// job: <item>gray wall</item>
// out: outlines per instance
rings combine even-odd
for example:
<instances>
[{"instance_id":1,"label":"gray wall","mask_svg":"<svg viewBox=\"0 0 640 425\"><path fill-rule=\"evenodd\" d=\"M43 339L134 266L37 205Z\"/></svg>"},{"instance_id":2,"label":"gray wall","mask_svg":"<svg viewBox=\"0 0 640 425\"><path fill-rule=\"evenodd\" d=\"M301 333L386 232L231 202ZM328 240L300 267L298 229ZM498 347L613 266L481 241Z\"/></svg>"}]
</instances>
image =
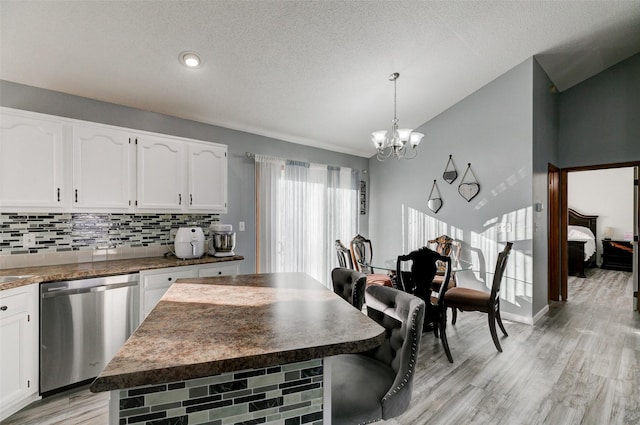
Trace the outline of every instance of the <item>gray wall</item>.
<instances>
[{"instance_id":1,"label":"gray wall","mask_svg":"<svg viewBox=\"0 0 640 425\"><path fill-rule=\"evenodd\" d=\"M500 307L503 312L526 319L532 317L533 274L532 265L532 172L533 58L530 58L417 129L425 134L418 157L412 160L389 160L379 163L374 156L369 161L371 196L369 235L374 245L374 263L395 264L395 258L407 248L407 231L412 225L407 222L410 211L427 223L435 222L449 234L464 241L463 255L469 258L482 254L476 267L493 272L499 245L506 241L515 241L514 250L510 259L509 278L503 285L503 295L507 298ZM481 192L470 202L465 201L456 191L469 161L481 187ZM436 215L425 206L434 179L436 179L443 199L443 207ZM459 176L451 185L441 179L449 155L452 154ZM458 273L459 280L466 280L473 284L487 279L487 275L475 275L470 272ZM497 223L511 223L512 232L499 233ZM429 239L439 235L430 233Z\"/></svg>"},{"instance_id":2,"label":"gray wall","mask_svg":"<svg viewBox=\"0 0 640 425\"><path fill-rule=\"evenodd\" d=\"M562 167L569 167L607 164L631 161L640 161L640 53L561 93L559 101L559 160Z\"/></svg>"},{"instance_id":3,"label":"gray wall","mask_svg":"<svg viewBox=\"0 0 640 425\"><path fill-rule=\"evenodd\" d=\"M552 88L554 85L534 58L533 63L533 188L533 268L533 280L534 284L532 313L534 317L548 305L548 207L548 163L558 166L558 106L558 96ZM543 208L540 212L535 209L537 204Z\"/></svg>"},{"instance_id":4,"label":"gray wall","mask_svg":"<svg viewBox=\"0 0 640 425\"><path fill-rule=\"evenodd\" d=\"M233 224L236 230L239 221L246 221L246 232L237 232L237 253L246 257L240 268L241 273L255 273L255 180L253 160L247 158L244 152L249 152L340 166L346 166L360 170L368 170L368 159L286 142L257 135L122 106L0 80L0 105L13 108L124 127L220 143L228 145L228 213L220 216L221 222ZM366 234L368 227L368 216L364 215L360 217L360 231Z\"/></svg>"}]
</instances>

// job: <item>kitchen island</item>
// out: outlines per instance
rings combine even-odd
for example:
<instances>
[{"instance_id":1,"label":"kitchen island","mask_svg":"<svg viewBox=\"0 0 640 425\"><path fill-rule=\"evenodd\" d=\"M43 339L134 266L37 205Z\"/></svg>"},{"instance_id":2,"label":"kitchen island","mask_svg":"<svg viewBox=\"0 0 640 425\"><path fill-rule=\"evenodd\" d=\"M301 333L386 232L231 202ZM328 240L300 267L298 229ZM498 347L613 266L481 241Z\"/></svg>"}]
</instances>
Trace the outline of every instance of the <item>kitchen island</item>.
<instances>
[{"instance_id":1,"label":"kitchen island","mask_svg":"<svg viewBox=\"0 0 640 425\"><path fill-rule=\"evenodd\" d=\"M380 345L384 337L384 329L320 283L303 273L279 273L181 279L171 286L159 303L129 339L91 386L92 392L111 391L110 424L132 424L152 422L156 424L255 423L293 424L330 422L330 355L365 351Z\"/></svg>"}]
</instances>

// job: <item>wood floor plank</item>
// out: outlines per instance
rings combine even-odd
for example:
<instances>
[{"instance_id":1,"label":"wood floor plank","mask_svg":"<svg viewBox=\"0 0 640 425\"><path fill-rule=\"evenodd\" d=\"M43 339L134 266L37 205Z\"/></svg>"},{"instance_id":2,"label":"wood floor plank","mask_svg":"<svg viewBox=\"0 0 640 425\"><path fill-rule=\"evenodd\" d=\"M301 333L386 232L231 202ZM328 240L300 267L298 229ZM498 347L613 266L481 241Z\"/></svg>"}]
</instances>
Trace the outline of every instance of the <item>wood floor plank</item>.
<instances>
[{"instance_id":1,"label":"wood floor plank","mask_svg":"<svg viewBox=\"0 0 640 425\"><path fill-rule=\"evenodd\" d=\"M447 333L454 363L448 362L440 341L430 333L423 334L414 380L414 390L410 408L402 416L380 423L387 425L486 425L586 425L591 424L640 425L640 315L632 306L632 275L628 272L587 269L587 279L569 277L569 302L551 302L549 312L534 326L504 321L510 337L500 337L503 353L497 352L490 337L486 314L459 312L457 325L448 324ZM108 394L92 394L83 389L37 401L5 421L1 425L107 425Z\"/></svg>"}]
</instances>

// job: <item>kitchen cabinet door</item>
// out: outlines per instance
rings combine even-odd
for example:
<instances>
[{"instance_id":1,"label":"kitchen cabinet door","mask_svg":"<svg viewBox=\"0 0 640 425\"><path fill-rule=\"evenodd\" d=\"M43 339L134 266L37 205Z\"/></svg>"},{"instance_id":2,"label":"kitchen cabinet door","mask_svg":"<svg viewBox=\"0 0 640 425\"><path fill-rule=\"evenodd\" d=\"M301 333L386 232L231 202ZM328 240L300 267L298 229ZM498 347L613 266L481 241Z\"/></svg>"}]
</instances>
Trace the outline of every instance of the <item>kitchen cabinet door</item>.
<instances>
[{"instance_id":1,"label":"kitchen cabinet door","mask_svg":"<svg viewBox=\"0 0 640 425\"><path fill-rule=\"evenodd\" d=\"M132 147L130 133L113 128L97 126L73 125L73 183L72 204L74 209L98 211L103 210L110 211L119 210L126 211L130 209L132 185Z\"/></svg>"},{"instance_id":2,"label":"kitchen cabinet door","mask_svg":"<svg viewBox=\"0 0 640 425\"><path fill-rule=\"evenodd\" d=\"M16 288L0 292L0 406L0 421L19 410L38 397L38 392L38 318L36 308L38 300L38 285L29 285L25 287Z\"/></svg>"},{"instance_id":3,"label":"kitchen cabinet door","mask_svg":"<svg viewBox=\"0 0 640 425\"><path fill-rule=\"evenodd\" d=\"M184 143L175 139L150 136L139 136L137 140L137 208L146 210L165 211L182 211L183 203L188 201L183 197L184 183Z\"/></svg>"},{"instance_id":4,"label":"kitchen cabinet door","mask_svg":"<svg viewBox=\"0 0 640 425\"><path fill-rule=\"evenodd\" d=\"M188 143L188 175L189 197L187 207L188 211L227 213L227 146L211 143Z\"/></svg>"},{"instance_id":5,"label":"kitchen cabinet door","mask_svg":"<svg viewBox=\"0 0 640 425\"><path fill-rule=\"evenodd\" d=\"M179 267L153 270L140 272L141 291L140 298L141 304L140 313L141 315L140 320L142 321L153 309L168 289L178 278L198 277L197 269L193 266L186 266L184 267Z\"/></svg>"},{"instance_id":6,"label":"kitchen cabinet door","mask_svg":"<svg viewBox=\"0 0 640 425\"><path fill-rule=\"evenodd\" d=\"M2 109L0 117L0 209L7 211L27 211L32 212L61 210L65 205L65 196L67 196L64 185L64 147L62 122L40 114Z\"/></svg>"}]
</instances>

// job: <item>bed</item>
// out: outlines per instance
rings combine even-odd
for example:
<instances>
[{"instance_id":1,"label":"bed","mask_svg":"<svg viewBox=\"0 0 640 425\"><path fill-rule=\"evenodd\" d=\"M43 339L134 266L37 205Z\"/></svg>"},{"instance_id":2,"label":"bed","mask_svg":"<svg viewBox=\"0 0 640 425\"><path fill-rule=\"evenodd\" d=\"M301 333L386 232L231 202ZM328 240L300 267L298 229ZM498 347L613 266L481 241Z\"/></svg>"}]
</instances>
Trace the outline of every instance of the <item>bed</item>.
<instances>
[{"instance_id":1,"label":"bed","mask_svg":"<svg viewBox=\"0 0 640 425\"><path fill-rule=\"evenodd\" d=\"M568 274L571 276L586 277L585 272L585 267L596 267L596 246L597 220L598 216L583 214L573 209L569 208L568 213L568 228L567 232L568 248L568 257L569 261L568 268Z\"/></svg>"}]
</instances>

